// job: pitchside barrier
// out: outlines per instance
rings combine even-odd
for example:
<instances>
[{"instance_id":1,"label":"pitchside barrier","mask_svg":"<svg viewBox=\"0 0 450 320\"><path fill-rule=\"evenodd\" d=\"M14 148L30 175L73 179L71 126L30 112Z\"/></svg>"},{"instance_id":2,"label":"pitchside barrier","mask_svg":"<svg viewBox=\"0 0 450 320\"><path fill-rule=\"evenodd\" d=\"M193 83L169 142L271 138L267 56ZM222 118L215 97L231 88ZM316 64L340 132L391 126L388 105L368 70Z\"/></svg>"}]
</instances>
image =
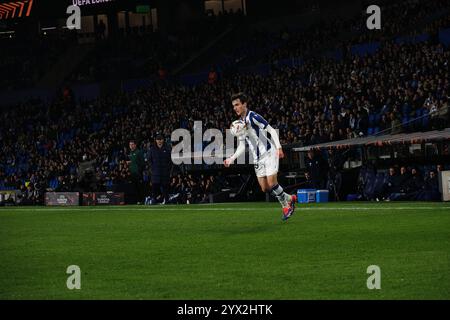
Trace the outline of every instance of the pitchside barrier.
<instances>
[{"instance_id":1,"label":"pitchside barrier","mask_svg":"<svg viewBox=\"0 0 450 320\"><path fill-rule=\"evenodd\" d=\"M45 205L48 206L78 206L79 204L79 192L46 192L45 195Z\"/></svg>"},{"instance_id":2,"label":"pitchside barrier","mask_svg":"<svg viewBox=\"0 0 450 320\"><path fill-rule=\"evenodd\" d=\"M108 192L90 192L88 193L82 193L82 199L81 204L85 206L102 205L125 205L124 197L124 193ZM46 192L45 195L45 206L80 206L80 192Z\"/></svg>"},{"instance_id":3,"label":"pitchside barrier","mask_svg":"<svg viewBox=\"0 0 450 320\"><path fill-rule=\"evenodd\" d=\"M82 196L82 205L84 206L107 205L123 205L125 204L124 197L124 193L108 192L91 192L89 193L83 193Z\"/></svg>"}]
</instances>

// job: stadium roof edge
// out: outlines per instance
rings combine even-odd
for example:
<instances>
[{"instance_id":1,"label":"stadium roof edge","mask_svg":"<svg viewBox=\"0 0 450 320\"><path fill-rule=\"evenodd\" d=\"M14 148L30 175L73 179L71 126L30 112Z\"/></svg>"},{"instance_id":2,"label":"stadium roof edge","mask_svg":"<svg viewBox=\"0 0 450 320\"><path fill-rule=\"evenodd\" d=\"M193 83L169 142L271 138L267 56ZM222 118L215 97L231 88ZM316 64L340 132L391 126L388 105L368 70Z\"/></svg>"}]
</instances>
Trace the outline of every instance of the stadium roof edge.
<instances>
[{"instance_id":1,"label":"stadium roof edge","mask_svg":"<svg viewBox=\"0 0 450 320\"><path fill-rule=\"evenodd\" d=\"M395 134L391 135L372 136L360 137L324 143L301 147L293 148L293 151L308 151L312 149L337 148L349 147L353 146L390 144L401 143L417 143L435 141L450 140L450 128L439 131L435 130L435 131L408 133Z\"/></svg>"}]
</instances>

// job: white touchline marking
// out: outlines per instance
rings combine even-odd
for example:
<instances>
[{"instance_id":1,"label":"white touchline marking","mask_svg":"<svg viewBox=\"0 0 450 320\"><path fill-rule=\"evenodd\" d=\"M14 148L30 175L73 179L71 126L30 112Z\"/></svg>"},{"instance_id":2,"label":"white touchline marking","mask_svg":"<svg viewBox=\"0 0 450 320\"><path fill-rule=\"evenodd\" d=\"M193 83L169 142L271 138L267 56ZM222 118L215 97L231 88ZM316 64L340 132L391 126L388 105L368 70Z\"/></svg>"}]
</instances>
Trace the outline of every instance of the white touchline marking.
<instances>
[{"instance_id":1,"label":"white touchline marking","mask_svg":"<svg viewBox=\"0 0 450 320\"><path fill-rule=\"evenodd\" d=\"M243 202L232 202L228 203L204 203L196 204L194 205L205 206L209 206L226 205L244 205L247 203Z\"/></svg>"},{"instance_id":2,"label":"white touchline marking","mask_svg":"<svg viewBox=\"0 0 450 320\"><path fill-rule=\"evenodd\" d=\"M14 208L9 210L7 209L0 209L0 212L5 211L5 212L22 211L81 211L85 212L96 211L160 211L264 211L272 211L279 208L256 207L238 208L208 208L202 207L188 208L166 207L162 208L114 207L104 208L82 207L76 207L54 208L48 207L46 208ZM364 211L368 210L381 211L410 210L450 210L450 207L424 207L426 206L418 207L344 207L303 207L297 206L297 210L300 211Z\"/></svg>"},{"instance_id":3,"label":"white touchline marking","mask_svg":"<svg viewBox=\"0 0 450 320\"><path fill-rule=\"evenodd\" d=\"M170 208L91 208L81 208L77 207L73 208L68 207L66 208L35 208L31 209L23 208L16 208L8 212L19 211L62 211L60 212L68 211L81 211L85 212L96 211L131 211L129 212L136 211L244 211L267 210L273 210L276 208L243 208L239 209L235 208L174 208L176 207ZM0 211L9 211L4 209L0 209Z\"/></svg>"}]
</instances>

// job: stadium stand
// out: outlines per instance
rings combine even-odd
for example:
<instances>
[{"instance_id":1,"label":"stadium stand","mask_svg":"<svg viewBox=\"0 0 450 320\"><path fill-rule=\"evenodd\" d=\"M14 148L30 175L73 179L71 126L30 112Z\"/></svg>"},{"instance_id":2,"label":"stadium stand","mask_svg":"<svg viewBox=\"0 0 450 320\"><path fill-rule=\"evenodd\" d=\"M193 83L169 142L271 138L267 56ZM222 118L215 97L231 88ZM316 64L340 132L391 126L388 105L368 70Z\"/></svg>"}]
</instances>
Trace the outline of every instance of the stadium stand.
<instances>
[{"instance_id":1,"label":"stadium stand","mask_svg":"<svg viewBox=\"0 0 450 320\"><path fill-rule=\"evenodd\" d=\"M414 1L400 7L405 14L397 21L390 12L386 17L388 27L381 35L361 36L355 28L360 19L314 26L297 34L285 30L272 48L254 47L252 41L237 46L240 55L251 46L253 54L246 57L262 63L255 69L263 72L247 72L243 69L222 74L212 83L206 76L198 84L187 85L176 80L154 82L142 88L88 100L79 99L70 89L74 82L98 80L113 77L120 79L142 76L142 72L154 73L161 65L173 67L185 60L200 41L179 42L177 48L156 34L132 35L118 39L100 39L99 49L84 61L83 68L71 76L68 88L50 102L39 99L26 101L2 111L0 134L0 190L18 189L23 192L24 203L42 203L45 190L73 190L90 184L79 177L79 165L86 161L94 161L93 186L99 190L119 190L129 181L126 145L130 139L137 139L144 154L157 134L162 134L168 139L175 128L192 130L194 120L201 120L205 128L226 129L234 118L228 99L232 92L245 91L251 96L251 105L280 131L281 143L311 145L361 136L439 130L449 126L449 85L448 62L450 54L447 39L438 35L450 27L449 15L435 16L449 1ZM426 178L425 189L412 189L407 192L387 188L390 179L384 173L362 169L359 177L361 196L367 199L394 199L396 193L414 193L414 199L436 199L435 178L431 176L435 169L418 168ZM223 182L215 182L213 175L199 177L177 172L171 183L171 195L180 194L173 201L205 202L212 189L219 190ZM353 31L350 40L341 42L337 47L345 49L338 59L317 54L333 37ZM39 70L31 71L27 69L2 84L0 88L32 85L39 77ZM3 61L1 70L7 72L30 57L14 55L13 61ZM266 44L272 35L260 35L256 42ZM98 54L106 51L115 53L100 62ZM55 42L55 51L62 50L67 42ZM143 179L148 184L149 166L144 169ZM7 52L9 57L15 52L15 42ZM410 29L426 21L419 31ZM142 45L140 50L135 49L137 44ZM175 53L168 57L167 51Z\"/></svg>"}]
</instances>

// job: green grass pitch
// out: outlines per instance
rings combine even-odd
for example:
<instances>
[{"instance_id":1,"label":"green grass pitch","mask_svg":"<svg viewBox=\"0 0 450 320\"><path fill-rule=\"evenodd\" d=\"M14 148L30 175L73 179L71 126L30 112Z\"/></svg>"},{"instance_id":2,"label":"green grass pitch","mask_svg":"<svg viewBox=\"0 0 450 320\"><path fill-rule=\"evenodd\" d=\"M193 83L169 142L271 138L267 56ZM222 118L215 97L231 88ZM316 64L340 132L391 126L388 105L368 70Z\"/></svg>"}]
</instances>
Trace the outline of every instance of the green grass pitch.
<instances>
[{"instance_id":1,"label":"green grass pitch","mask_svg":"<svg viewBox=\"0 0 450 320\"><path fill-rule=\"evenodd\" d=\"M281 211L277 203L232 203L230 204L166 206L78 207L73 208L23 207L0 209L0 299L450 299L450 203L338 203L298 205L295 215L287 222L281 222ZM67 277L66 270L69 265L78 265L81 270L81 290L69 290L66 285ZM366 285L369 265L378 265L381 270L381 289L369 290Z\"/></svg>"}]
</instances>

